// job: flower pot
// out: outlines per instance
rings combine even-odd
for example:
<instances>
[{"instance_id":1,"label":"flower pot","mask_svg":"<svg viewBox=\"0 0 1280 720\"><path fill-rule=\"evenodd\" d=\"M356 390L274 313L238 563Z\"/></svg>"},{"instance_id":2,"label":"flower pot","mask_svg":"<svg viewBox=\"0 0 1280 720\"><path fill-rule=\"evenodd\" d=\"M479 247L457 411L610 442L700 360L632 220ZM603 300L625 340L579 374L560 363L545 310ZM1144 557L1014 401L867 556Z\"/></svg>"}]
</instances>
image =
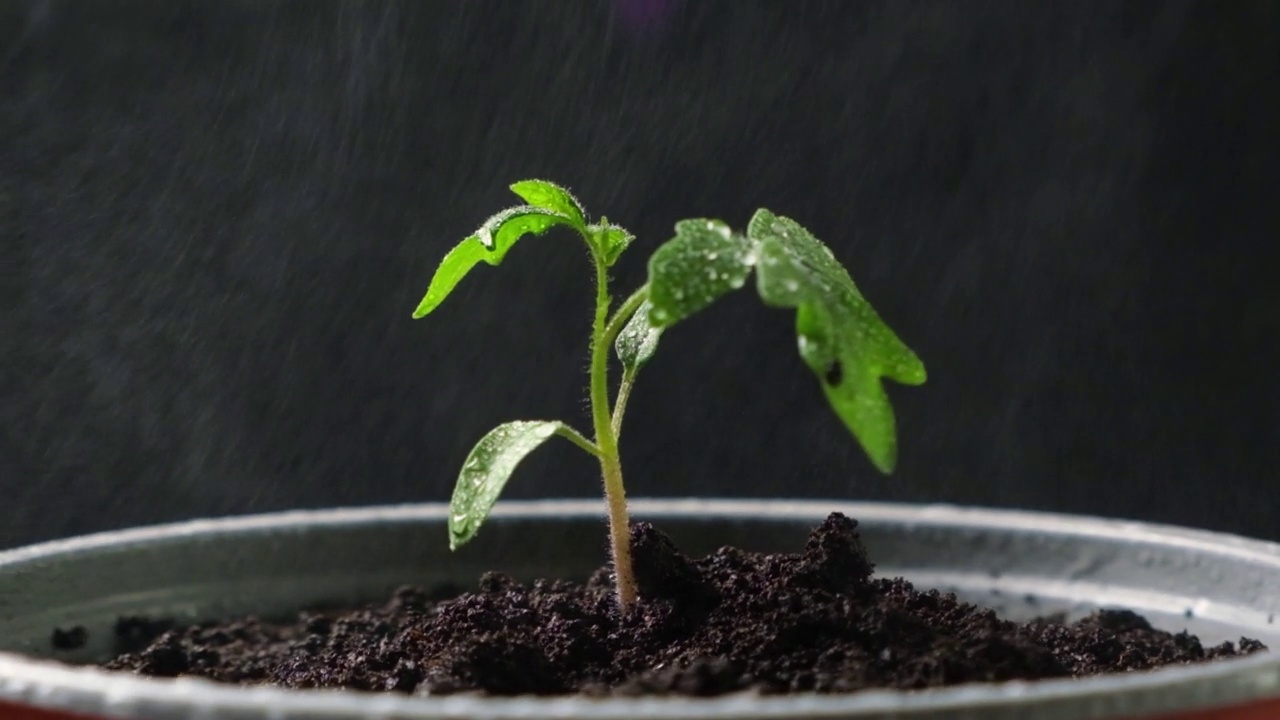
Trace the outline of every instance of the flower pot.
<instances>
[{"instance_id":1,"label":"flower pot","mask_svg":"<svg viewBox=\"0 0 1280 720\"><path fill-rule=\"evenodd\" d=\"M71 664L105 659L117 617L136 614L191 619L248 614L289 614L309 605L377 600L406 582L427 586L450 581L469 586L487 569L523 577L582 577L604 561L603 506L592 501L502 503L475 541L457 553L448 551L445 529L447 506L433 505L298 512L194 522L93 535L0 553L0 719L21 720L87 718L383 719L470 718L894 718L963 720L1129 718L1148 720L1256 720L1280 718L1280 656L1270 652L1198 665L1076 680L964 686L915 692L871 691L847 695L731 696L707 699L639 699L432 697L234 687L190 678L151 679ZM634 501L633 514L656 523L690 554L702 555L726 544L750 550L790 552L803 545L809 530L835 509L859 520L862 537L881 575L901 574L920 586L949 590L1014 619L1061 611L1079 615L1099 606L1132 608L1167 630L1188 629L1209 643L1252 636L1275 648L1280 634L1273 621L1280 608L1280 546L1225 535L1146 524L1023 512L865 502L691 501ZM50 646L53 628L87 628L87 642L74 651L56 651Z\"/></svg>"}]
</instances>

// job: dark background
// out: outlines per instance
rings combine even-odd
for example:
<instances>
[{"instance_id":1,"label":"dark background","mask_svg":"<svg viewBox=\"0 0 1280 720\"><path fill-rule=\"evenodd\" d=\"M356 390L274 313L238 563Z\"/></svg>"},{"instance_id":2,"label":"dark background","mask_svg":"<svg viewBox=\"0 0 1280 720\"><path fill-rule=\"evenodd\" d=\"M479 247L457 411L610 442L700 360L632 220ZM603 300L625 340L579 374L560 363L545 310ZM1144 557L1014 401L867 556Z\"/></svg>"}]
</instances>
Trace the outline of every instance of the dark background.
<instances>
[{"instance_id":1,"label":"dark background","mask_svg":"<svg viewBox=\"0 0 1280 720\"><path fill-rule=\"evenodd\" d=\"M511 418L582 417L591 274L575 239L563 234L523 242L501 268L482 268L429 320L408 319L442 254L490 213L515 201L505 186L527 176L569 184L593 213L626 224L641 237L616 269L621 293L643 280L644 260L678 218L713 214L740 226L759 205L796 218L831 245L873 303L930 367L922 389L893 387L902 435L899 472L879 477L830 412L796 354L790 317L741 292L668 334L632 401L624 452L632 495L794 496L970 503L1144 518L1280 538L1279 295L1273 288L1280 214L1280 4L1273 2L917 2L446 0L419 2L93 2L0 0L0 237L4 275L0 353L0 546L146 522L298 507L445 500L466 450L492 425ZM590 461L566 443L533 456L508 488L511 497L594 495L597 481Z\"/></svg>"}]
</instances>

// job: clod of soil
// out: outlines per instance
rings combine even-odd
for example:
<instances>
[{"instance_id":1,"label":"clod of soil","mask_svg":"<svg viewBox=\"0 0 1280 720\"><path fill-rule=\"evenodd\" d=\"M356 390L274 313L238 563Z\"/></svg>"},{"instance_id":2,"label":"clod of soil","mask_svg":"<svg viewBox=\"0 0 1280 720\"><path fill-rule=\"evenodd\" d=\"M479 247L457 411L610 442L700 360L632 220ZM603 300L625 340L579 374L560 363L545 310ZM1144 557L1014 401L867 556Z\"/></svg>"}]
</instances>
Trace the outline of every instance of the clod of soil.
<instances>
[{"instance_id":1,"label":"clod of soil","mask_svg":"<svg viewBox=\"0 0 1280 720\"><path fill-rule=\"evenodd\" d=\"M934 590L919 591L903 579L877 579L852 520L835 513L813 532L801 554L757 554L726 547L701 560L690 560L653 526L641 522L632 527L633 552L642 598L634 612L621 619L615 608L608 569L601 569L586 584L540 580L528 586L497 573L484 576L477 591L438 601L413 588L400 589L385 605L335 613L302 613L294 623L274 624L252 618L169 629L160 624L145 648L137 644L147 624L137 618L121 624L122 654L106 667L157 676L195 675L230 683L272 684L292 688L336 687L408 693L479 691L494 694L651 694L714 695L735 691L840 693L875 687L913 689L970 682L1073 677L1198 662L1264 650L1262 643L1247 639L1206 648L1193 635L1158 631L1133 612L1102 611L1071 625L1048 619L1018 624Z\"/></svg>"}]
</instances>

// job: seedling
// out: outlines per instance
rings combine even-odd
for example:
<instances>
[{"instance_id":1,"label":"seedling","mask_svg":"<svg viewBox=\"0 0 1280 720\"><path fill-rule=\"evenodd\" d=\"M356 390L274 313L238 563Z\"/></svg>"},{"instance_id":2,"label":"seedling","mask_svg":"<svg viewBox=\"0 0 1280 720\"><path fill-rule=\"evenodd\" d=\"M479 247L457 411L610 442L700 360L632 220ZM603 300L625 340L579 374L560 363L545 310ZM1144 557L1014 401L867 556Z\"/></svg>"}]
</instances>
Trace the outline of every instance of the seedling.
<instances>
[{"instance_id":1,"label":"seedling","mask_svg":"<svg viewBox=\"0 0 1280 720\"><path fill-rule=\"evenodd\" d=\"M630 556L628 516L619 451L619 439L627 401L641 367L654 356L661 333L729 292L743 287L754 269L758 294L767 306L795 309L799 354L818 380L832 409L856 438L876 468L888 475L897 461L893 410L880 382L885 377L906 385L920 385L927 376L922 362L877 315L829 249L795 221L758 209L742 235L714 218L678 221L674 236L649 258L647 282L622 302L612 314L608 272L635 236L604 218L592 224L580 204L566 189L545 181L525 180L510 186L527 203L497 213L446 255L412 317L421 318L436 309L467 273L481 261L498 266L518 239L562 226L574 230L585 242L596 271L596 299L590 346L589 387L593 440L561 421L513 421L498 426L480 440L465 460L452 497L448 527L452 550L474 538L519 462L553 436L560 435L598 459L609 515L611 550L618 602L623 613L633 605L637 592ZM613 346L621 365L621 379L611 404L609 378L609 346Z\"/></svg>"}]
</instances>

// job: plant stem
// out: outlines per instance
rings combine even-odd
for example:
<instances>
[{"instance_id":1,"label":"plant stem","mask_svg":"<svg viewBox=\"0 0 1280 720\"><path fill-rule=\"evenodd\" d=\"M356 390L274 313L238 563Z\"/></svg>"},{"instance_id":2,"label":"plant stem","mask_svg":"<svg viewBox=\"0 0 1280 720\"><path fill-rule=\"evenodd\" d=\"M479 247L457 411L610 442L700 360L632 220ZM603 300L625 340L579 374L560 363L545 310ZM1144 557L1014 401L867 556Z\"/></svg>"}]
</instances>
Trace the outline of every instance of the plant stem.
<instances>
[{"instance_id":1,"label":"plant stem","mask_svg":"<svg viewBox=\"0 0 1280 720\"><path fill-rule=\"evenodd\" d=\"M649 287L647 283L634 292L620 307L608 323L605 331L604 342L606 346L611 345L635 313L648 298ZM613 408L611 426L615 441L619 439L621 434L621 426L630 392L634 384L636 375L633 369L624 369Z\"/></svg>"},{"instance_id":2,"label":"plant stem","mask_svg":"<svg viewBox=\"0 0 1280 720\"><path fill-rule=\"evenodd\" d=\"M631 390L634 384L636 373L630 370L624 370L616 397L612 415L611 425L615 440L620 439L622 422Z\"/></svg>"},{"instance_id":3,"label":"plant stem","mask_svg":"<svg viewBox=\"0 0 1280 720\"><path fill-rule=\"evenodd\" d=\"M566 426L558 429L555 433L567 439L577 446L593 456L599 457L600 452L597 446L574 429Z\"/></svg>"},{"instance_id":4,"label":"plant stem","mask_svg":"<svg viewBox=\"0 0 1280 720\"><path fill-rule=\"evenodd\" d=\"M604 341L606 345L611 345L621 331L639 308L648 297L649 291L649 286L647 282L634 292L619 308L613 317L609 321L605 330Z\"/></svg>"},{"instance_id":5,"label":"plant stem","mask_svg":"<svg viewBox=\"0 0 1280 720\"><path fill-rule=\"evenodd\" d=\"M631 558L630 531L617 439L613 430L608 391L609 332L613 324L608 323L609 300L607 267L603 259L593 252L592 256L596 266L597 291L590 364L590 399L593 422L609 516L611 552L620 611L625 614L635 602L637 590ZM622 328L619 324L613 335Z\"/></svg>"}]
</instances>

